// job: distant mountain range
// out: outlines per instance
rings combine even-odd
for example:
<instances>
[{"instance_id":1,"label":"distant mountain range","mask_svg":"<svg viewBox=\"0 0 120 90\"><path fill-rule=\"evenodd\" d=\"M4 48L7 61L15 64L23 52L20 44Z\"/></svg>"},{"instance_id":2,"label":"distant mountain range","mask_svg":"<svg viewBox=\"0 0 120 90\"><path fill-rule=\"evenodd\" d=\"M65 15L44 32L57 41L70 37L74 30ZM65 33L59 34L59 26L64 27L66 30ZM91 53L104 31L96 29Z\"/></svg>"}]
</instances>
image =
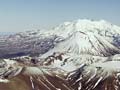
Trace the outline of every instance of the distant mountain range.
<instances>
[{"instance_id":1,"label":"distant mountain range","mask_svg":"<svg viewBox=\"0 0 120 90\"><path fill-rule=\"evenodd\" d=\"M0 35L8 35L15 34L15 32L0 32Z\"/></svg>"}]
</instances>

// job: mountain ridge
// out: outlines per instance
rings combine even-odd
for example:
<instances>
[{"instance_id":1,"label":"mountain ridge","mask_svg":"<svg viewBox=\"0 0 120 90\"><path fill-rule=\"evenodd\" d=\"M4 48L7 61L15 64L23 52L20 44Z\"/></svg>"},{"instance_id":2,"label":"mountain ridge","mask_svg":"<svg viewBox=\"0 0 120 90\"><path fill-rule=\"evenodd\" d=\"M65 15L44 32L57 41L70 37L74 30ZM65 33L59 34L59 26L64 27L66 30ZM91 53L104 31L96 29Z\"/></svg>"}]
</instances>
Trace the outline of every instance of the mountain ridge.
<instances>
[{"instance_id":1,"label":"mountain ridge","mask_svg":"<svg viewBox=\"0 0 120 90\"><path fill-rule=\"evenodd\" d=\"M18 33L7 37L0 37L0 57L3 57L3 59L0 59L0 88L6 90L16 90L16 86L17 87L22 90L41 90L39 89L46 90L120 90L120 47L119 49L120 43L120 27L117 26L103 20L98 21L94 21L83 19L85 20L78 20L61 24L53 29L48 30L44 31L45 30L30 31ZM4 59L9 55L8 59Z\"/></svg>"}]
</instances>

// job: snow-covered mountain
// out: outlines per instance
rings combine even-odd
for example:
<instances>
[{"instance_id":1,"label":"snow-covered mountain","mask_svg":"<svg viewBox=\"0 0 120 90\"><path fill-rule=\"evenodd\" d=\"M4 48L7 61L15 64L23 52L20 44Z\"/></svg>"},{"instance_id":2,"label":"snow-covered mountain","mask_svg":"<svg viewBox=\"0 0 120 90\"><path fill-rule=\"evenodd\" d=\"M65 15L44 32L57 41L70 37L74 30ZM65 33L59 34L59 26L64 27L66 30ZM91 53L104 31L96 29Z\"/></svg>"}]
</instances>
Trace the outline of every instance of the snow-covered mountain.
<instances>
[{"instance_id":1,"label":"snow-covered mountain","mask_svg":"<svg viewBox=\"0 0 120 90\"><path fill-rule=\"evenodd\" d=\"M4 90L15 90L16 86L17 86L23 90L79 90L119 90L120 88L120 51L120 27L103 20L97 21L82 19L84 20L78 20L70 22L66 22L55 27L49 30L40 30L23 32L12 35L5 37L0 37L0 58L8 57L7 58L11 57L11 59L1 59L0 66L0 87ZM23 83L20 86L19 83Z\"/></svg>"},{"instance_id":2,"label":"snow-covered mountain","mask_svg":"<svg viewBox=\"0 0 120 90\"><path fill-rule=\"evenodd\" d=\"M75 32L64 40L57 44L56 45L53 49L50 50L41 57L45 56L45 58L47 54L49 55L55 52L68 53L72 53L80 55L81 54L87 54L99 56L109 56L120 53L119 47L118 49L115 45L114 45L101 36L97 34L91 33L86 33L78 31L76 32Z\"/></svg>"},{"instance_id":3,"label":"snow-covered mountain","mask_svg":"<svg viewBox=\"0 0 120 90\"><path fill-rule=\"evenodd\" d=\"M19 33L12 35L9 36L4 38L0 37L0 57L8 57L13 56L13 57L17 56L28 55L37 55L46 53L50 49L54 47L56 43L60 42L68 38L74 33L78 32L82 32L86 34L87 34L86 36L87 37L91 36L89 35L88 34L92 33L96 36L102 36L103 39L104 37L107 41L116 46L119 47L119 45L120 39L119 41L120 33L120 27L119 27L108 22L103 20L97 21L95 21L83 19L84 20L78 20L70 22L66 22L57 26L53 28L48 30L44 30L28 31ZM4 54L3 52L4 50Z\"/></svg>"}]
</instances>

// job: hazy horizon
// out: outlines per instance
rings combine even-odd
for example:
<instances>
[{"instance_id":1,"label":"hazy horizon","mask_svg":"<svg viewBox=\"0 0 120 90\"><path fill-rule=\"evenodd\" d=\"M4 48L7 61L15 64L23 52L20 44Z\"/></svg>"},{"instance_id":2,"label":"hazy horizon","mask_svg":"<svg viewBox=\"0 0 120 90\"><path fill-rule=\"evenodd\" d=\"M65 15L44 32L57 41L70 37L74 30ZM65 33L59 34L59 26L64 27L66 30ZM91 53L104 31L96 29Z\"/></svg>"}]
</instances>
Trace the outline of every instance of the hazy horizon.
<instances>
[{"instance_id":1,"label":"hazy horizon","mask_svg":"<svg viewBox=\"0 0 120 90\"><path fill-rule=\"evenodd\" d=\"M80 0L58 0L60 1L54 0L3 0L1 1L0 2L0 32L20 32L30 30L35 30L45 28L50 28L55 26L63 22L68 21L80 19L84 19L86 18L90 19L99 20L103 19L107 21L120 26L120 9L119 11L120 5L120 0Z\"/></svg>"}]
</instances>

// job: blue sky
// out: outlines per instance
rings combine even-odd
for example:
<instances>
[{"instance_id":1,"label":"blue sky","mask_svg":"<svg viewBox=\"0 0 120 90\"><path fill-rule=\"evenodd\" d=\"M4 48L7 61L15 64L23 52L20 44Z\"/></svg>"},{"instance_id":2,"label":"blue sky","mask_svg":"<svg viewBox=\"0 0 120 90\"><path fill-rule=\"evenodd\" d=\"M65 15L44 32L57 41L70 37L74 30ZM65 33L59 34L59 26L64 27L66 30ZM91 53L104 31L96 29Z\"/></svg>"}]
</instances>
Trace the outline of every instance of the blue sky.
<instances>
[{"instance_id":1,"label":"blue sky","mask_svg":"<svg viewBox=\"0 0 120 90\"><path fill-rule=\"evenodd\" d=\"M99 19L104 19L114 24L120 25L120 0L0 0L0 32L18 32L28 30L39 29L43 28L47 28L55 26L65 21L69 21L73 20L86 18L90 19L101 20Z\"/></svg>"}]
</instances>

